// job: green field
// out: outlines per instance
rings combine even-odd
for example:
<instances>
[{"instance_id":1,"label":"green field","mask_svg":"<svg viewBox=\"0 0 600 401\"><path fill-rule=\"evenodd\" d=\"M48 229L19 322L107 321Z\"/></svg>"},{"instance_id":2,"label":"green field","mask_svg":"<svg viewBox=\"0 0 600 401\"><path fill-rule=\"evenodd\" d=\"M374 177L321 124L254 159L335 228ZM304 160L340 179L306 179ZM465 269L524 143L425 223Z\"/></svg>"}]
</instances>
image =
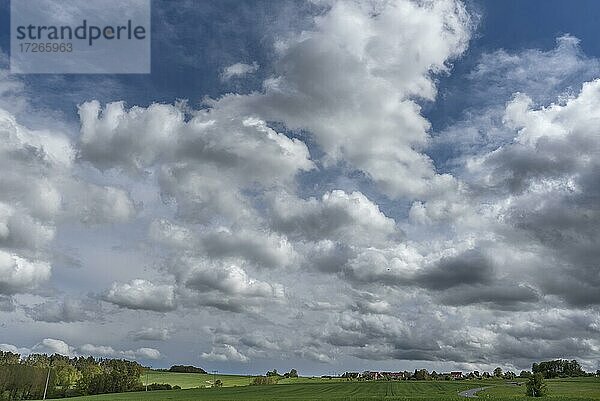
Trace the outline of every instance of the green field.
<instances>
[{"instance_id":1,"label":"green field","mask_svg":"<svg viewBox=\"0 0 600 401\"><path fill-rule=\"evenodd\" d=\"M166 383L173 386L177 385L184 389L210 387L215 379L213 374L179 373L153 371L149 371L147 375L143 374L141 377L143 384L149 383ZM216 379L221 381L224 387L245 386L249 385L252 381L254 377L250 376L232 375L221 375L217 374Z\"/></svg>"},{"instance_id":2,"label":"green field","mask_svg":"<svg viewBox=\"0 0 600 401\"><path fill-rule=\"evenodd\" d=\"M558 379L546 380L547 385L549 392L548 396L542 399L549 399L569 401L570 400L600 400L600 378L568 378L564 379ZM494 387L479 393L479 398L493 400L521 400L532 399L534 398L524 396L525 386L502 386Z\"/></svg>"},{"instance_id":3,"label":"green field","mask_svg":"<svg viewBox=\"0 0 600 401\"><path fill-rule=\"evenodd\" d=\"M438 381L364 382L333 380L314 378L303 378L283 380L278 385L232 387L239 383L243 383L242 377L248 382L252 377L217 375L225 384L228 379L230 387L214 389L211 388L114 394L72 398L73 401L214 401L342 401L410 401L447 401L468 400L457 395L461 390L490 386L491 388L479 393L478 399L494 401L504 401L532 399L524 396L525 386L506 385L503 381L488 380L478 381ZM583 401L600 400L600 378L586 378L582 379L546 380L551 394L544 399L572 401ZM161 378L172 384L180 383L192 385L198 381L187 376L199 376L212 382L212 375L201 375L161 372L155 372L157 380Z\"/></svg>"},{"instance_id":4,"label":"green field","mask_svg":"<svg viewBox=\"0 0 600 401\"><path fill-rule=\"evenodd\" d=\"M255 376L229 375L222 375L186 373L179 373L156 371L149 371L147 375L143 374L141 378L144 385L154 383L166 383L173 386L177 385L184 389L211 387L212 384L215 379L222 381L224 387L247 386L252 382ZM340 382L346 380L337 378L329 379L314 377L300 377L296 378L280 378L277 384L325 383Z\"/></svg>"},{"instance_id":5,"label":"green field","mask_svg":"<svg viewBox=\"0 0 600 401\"><path fill-rule=\"evenodd\" d=\"M339 401L346 400L350 401L373 400L465 400L456 395L458 391L472 388L473 384L462 382L339 382L327 383L306 383L222 388L216 389L196 389L117 394L111 394L73 398L79 401L160 401L173 400L182 401L236 401L240 400L249 401Z\"/></svg>"}]
</instances>

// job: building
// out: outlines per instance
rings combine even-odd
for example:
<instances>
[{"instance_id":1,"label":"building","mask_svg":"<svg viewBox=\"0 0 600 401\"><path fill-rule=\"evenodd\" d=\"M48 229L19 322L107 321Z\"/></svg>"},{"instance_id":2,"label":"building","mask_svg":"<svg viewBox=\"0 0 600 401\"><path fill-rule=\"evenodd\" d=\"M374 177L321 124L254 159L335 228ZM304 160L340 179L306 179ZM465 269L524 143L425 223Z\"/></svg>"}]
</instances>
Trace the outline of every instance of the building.
<instances>
[{"instance_id":1,"label":"building","mask_svg":"<svg viewBox=\"0 0 600 401\"><path fill-rule=\"evenodd\" d=\"M455 371L450 373L450 377L455 380L463 379L463 373L460 371Z\"/></svg>"}]
</instances>

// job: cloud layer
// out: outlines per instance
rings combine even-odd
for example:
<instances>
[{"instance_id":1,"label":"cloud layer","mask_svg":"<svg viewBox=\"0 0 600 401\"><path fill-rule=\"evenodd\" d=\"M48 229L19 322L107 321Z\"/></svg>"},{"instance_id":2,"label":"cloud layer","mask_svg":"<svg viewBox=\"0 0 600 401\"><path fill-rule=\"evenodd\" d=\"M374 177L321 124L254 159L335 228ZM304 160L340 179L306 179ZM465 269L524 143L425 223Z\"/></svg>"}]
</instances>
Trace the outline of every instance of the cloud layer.
<instances>
[{"instance_id":1,"label":"cloud layer","mask_svg":"<svg viewBox=\"0 0 600 401\"><path fill-rule=\"evenodd\" d=\"M437 82L467 50L476 19L460 1L315 2L305 27L274 39L275 59L219 66L220 81L241 83L251 74L266 76L259 90L205 98L199 108L184 102L129 105L124 101L89 100L78 105L78 130L32 129L26 113L0 109L0 311L11 333L1 349L138 359L151 363L187 363L228 368L290 363L322 370L324 364L348 369L424 365L445 369L527 368L533 360L558 357L579 358L590 370L600 355L599 164L600 87L598 61L584 56L572 36L559 37L555 49L482 54L464 82L469 104L462 117L435 133L421 108L437 101ZM22 99L22 110L29 110L28 99L17 91L23 84L0 75L2 106L10 96Z\"/></svg>"}]
</instances>

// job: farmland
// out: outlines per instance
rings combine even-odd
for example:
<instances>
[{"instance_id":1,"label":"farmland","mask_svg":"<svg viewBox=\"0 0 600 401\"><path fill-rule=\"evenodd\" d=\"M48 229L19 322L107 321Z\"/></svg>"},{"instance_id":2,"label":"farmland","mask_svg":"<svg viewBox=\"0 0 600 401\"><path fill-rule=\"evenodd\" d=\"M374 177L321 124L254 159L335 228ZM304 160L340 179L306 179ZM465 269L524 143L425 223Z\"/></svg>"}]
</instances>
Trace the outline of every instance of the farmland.
<instances>
[{"instance_id":1,"label":"farmland","mask_svg":"<svg viewBox=\"0 0 600 401\"><path fill-rule=\"evenodd\" d=\"M264 401L353 401L382 400L391 401L400 400L445 401L466 399L458 396L459 391L477 387L491 386L491 388L479 393L479 399L495 401L506 401L532 399L524 396L524 386L505 385L503 381L488 380L480 381L393 381L352 382L318 379L300 378L283 384L260 386L246 386L198 389L112 394L73 398L74 401L161 401L165 400L184 401L227 401L231 400ZM600 378L585 378L583 379L556 379L547 381L550 395L544 399L571 401L600 400ZM179 373L173 374L157 372L162 374L153 377L167 379L173 384L186 382L187 378L180 378L174 375L188 375ZM242 383L242 376L222 376L217 376L226 385L237 386L232 383ZM212 380L212 375L202 375L204 380ZM248 382L251 377L245 377Z\"/></svg>"},{"instance_id":2,"label":"farmland","mask_svg":"<svg viewBox=\"0 0 600 401\"><path fill-rule=\"evenodd\" d=\"M246 386L250 384L254 377L252 376L230 375L221 375L189 373L179 373L156 371L150 371L143 374L141 378L144 385L154 383L166 383L173 386L177 385L183 389L211 387L213 380L221 380L223 387Z\"/></svg>"},{"instance_id":3,"label":"farmland","mask_svg":"<svg viewBox=\"0 0 600 401\"><path fill-rule=\"evenodd\" d=\"M544 399L551 399L568 401L573 400L600 400L600 378L566 378L562 379L552 379L546 381L549 393L548 397L544 397ZM524 388L515 386L497 386L479 393L480 398L494 400L522 400L533 399L524 395Z\"/></svg>"}]
</instances>

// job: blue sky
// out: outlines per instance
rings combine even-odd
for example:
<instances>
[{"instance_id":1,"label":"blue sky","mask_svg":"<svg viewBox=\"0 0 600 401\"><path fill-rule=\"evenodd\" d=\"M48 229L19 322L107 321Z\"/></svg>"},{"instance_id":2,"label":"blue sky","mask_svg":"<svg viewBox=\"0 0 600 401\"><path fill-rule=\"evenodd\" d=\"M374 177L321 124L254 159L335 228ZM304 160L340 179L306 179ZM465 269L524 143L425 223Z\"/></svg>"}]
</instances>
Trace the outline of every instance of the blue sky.
<instances>
[{"instance_id":1,"label":"blue sky","mask_svg":"<svg viewBox=\"0 0 600 401\"><path fill-rule=\"evenodd\" d=\"M217 97L232 90L246 91L260 89L262 79L269 74L268 67L272 58L273 38L289 29L302 29L311 10L318 7L291 1L274 3L270 1L233 1L216 2L204 1L196 2L193 7L182 8L168 2L153 1L153 32L156 38L152 45L152 74L136 76L30 76L26 78L31 90L48 92L46 96L39 96L43 106L57 107L67 113L74 111L74 104L93 98L105 101L124 100L131 104L147 105L153 102L172 102L177 99L187 99L198 102L205 96ZM591 57L600 55L598 18L600 7L595 0L583 0L571 5L559 0L521 2L516 0L500 1L470 1L467 6L480 17L478 28L465 55L454 63L452 74L440 77L440 92L456 90L482 54L500 49L515 50L530 48L547 50L553 48L556 38L567 33L580 39L582 52ZM265 67L252 82L237 83L240 87L223 84L218 78L222 68L241 60L256 61ZM456 118L470 104L462 104L458 95L448 97L440 96L433 105L429 115L435 125L443 127L449 119ZM9 27L9 1L0 2L2 26ZM4 28L0 34L0 47L5 53L9 52L9 32ZM49 99L55 92L64 92L72 98L64 102ZM94 84L107 81L114 82L114 87L98 91Z\"/></svg>"},{"instance_id":2,"label":"blue sky","mask_svg":"<svg viewBox=\"0 0 600 401\"><path fill-rule=\"evenodd\" d=\"M579 358L587 369L596 369L599 353L598 198L597 129L600 84L599 3L595 1L443 1L424 6L408 1L177 1L152 1L152 74L144 75L9 75L7 57L0 57L0 156L0 268L9 279L0 280L1 348L30 352L124 356L157 366L185 363L228 372L251 373L296 367L302 373L373 369L491 370L497 365L517 371L542 358ZM0 0L0 50L9 53L9 2Z\"/></svg>"}]
</instances>

